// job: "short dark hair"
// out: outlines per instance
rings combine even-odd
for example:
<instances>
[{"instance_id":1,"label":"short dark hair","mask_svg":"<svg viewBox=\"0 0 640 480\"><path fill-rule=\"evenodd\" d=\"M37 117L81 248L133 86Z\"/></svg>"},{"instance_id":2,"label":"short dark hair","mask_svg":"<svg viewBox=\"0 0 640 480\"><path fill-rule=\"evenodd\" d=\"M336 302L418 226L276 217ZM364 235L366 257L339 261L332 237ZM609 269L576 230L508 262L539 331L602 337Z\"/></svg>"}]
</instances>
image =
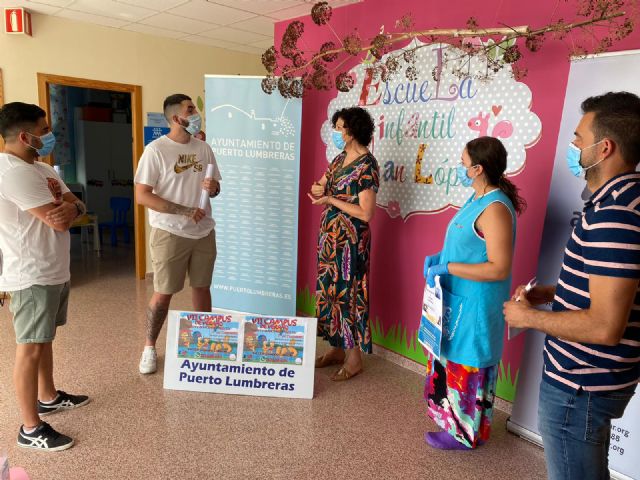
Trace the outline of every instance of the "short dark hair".
<instances>
[{"instance_id":1,"label":"short dark hair","mask_svg":"<svg viewBox=\"0 0 640 480\"><path fill-rule=\"evenodd\" d=\"M358 143L366 147L371 143L374 130L374 122L368 111L360 107L350 107L341 109L335 112L332 117L332 124L334 128L338 120L342 118L345 128L351 136L353 136Z\"/></svg>"},{"instance_id":2,"label":"short dark hair","mask_svg":"<svg viewBox=\"0 0 640 480\"><path fill-rule=\"evenodd\" d=\"M582 102L581 109L584 114L593 112L595 114L592 129L596 142L606 137L612 139L620 150L623 159L628 165L636 166L640 160L640 98L631 92L609 92L602 95L590 97Z\"/></svg>"},{"instance_id":3,"label":"short dark hair","mask_svg":"<svg viewBox=\"0 0 640 480\"><path fill-rule=\"evenodd\" d=\"M188 96L184 94L172 94L165 99L163 105L163 112L167 120L171 123L170 114L169 116L167 110L176 105L180 105L183 101L191 101L192 99Z\"/></svg>"},{"instance_id":4,"label":"short dark hair","mask_svg":"<svg viewBox=\"0 0 640 480\"><path fill-rule=\"evenodd\" d=\"M36 105L19 102L12 102L6 104L0 108L0 135L6 140L11 138L18 134L20 131L35 127L39 119L46 117L46 113L43 109Z\"/></svg>"}]
</instances>

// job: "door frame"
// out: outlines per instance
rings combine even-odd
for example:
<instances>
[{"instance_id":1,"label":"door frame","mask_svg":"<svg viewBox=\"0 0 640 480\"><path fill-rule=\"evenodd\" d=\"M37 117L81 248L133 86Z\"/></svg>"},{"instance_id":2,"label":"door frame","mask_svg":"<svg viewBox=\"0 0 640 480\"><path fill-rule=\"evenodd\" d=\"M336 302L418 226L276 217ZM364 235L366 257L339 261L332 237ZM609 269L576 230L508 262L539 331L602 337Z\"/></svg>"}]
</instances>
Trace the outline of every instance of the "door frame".
<instances>
[{"instance_id":1,"label":"door frame","mask_svg":"<svg viewBox=\"0 0 640 480\"><path fill-rule=\"evenodd\" d=\"M4 105L4 86L2 70L0 67L0 107Z\"/></svg>"},{"instance_id":2,"label":"door frame","mask_svg":"<svg viewBox=\"0 0 640 480\"><path fill-rule=\"evenodd\" d=\"M132 119L132 135L133 139L132 152L132 163L134 176L136 171L139 159L142 154L144 146L143 136L142 93L142 87L138 85L110 82L74 77L56 75L37 72L39 105L46 113L48 122L51 126L50 99L50 84L129 93L131 97ZM144 280L146 273L146 242L145 227L146 221L144 207L134 201L134 231L136 277ZM53 161L51 157L43 159L52 165ZM134 189L134 199L135 201L135 187Z\"/></svg>"},{"instance_id":3,"label":"door frame","mask_svg":"<svg viewBox=\"0 0 640 480\"><path fill-rule=\"evenodd\" d=\"M0 106L1 108L4 104L4 85L2 69L0 67ZM4 151L4 140L0 135L0 152Z\"/></svg>"}]
</instances>

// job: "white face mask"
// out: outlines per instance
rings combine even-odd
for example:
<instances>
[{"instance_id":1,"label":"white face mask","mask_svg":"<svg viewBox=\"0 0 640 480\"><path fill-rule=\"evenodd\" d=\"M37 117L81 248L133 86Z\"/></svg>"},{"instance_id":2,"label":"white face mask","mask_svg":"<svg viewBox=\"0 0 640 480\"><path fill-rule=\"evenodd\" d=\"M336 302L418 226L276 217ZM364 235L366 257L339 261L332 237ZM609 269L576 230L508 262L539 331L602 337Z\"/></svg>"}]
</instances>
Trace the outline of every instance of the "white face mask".
<instances>
[{"instance_id":1,"label":"white face mask","mask_svg":"<svg viewBox=\"0 0 640 480\"><path fill-rule=\"evenodd\" d=\"M192 135L194 135L201 130L202 119L198 113L194 113L194 114L189 116L185 119L181 118L181 120L185 120L189 123L185 128L186 131Z\"/></svg>"}]
</instances>

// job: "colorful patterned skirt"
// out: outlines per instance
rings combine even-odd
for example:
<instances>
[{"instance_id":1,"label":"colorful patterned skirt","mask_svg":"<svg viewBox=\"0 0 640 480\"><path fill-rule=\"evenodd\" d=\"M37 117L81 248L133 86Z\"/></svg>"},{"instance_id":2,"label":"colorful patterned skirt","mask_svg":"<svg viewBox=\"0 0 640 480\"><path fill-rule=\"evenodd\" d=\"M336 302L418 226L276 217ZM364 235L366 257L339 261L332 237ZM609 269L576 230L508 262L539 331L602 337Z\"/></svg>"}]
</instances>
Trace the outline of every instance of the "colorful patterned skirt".
<instances>
[{"instance_id":1,"label":"colorful patterned skirt","mask_svg":"<svg viewBox=\"0 0 640 480\"><path fill-rule=\"evenodd\" d=\"M428 416L442 429L447 432L467 447L475 448L489 439L498 370L498 365L484 368L470 367L442 359L438 360L429 355L427 363L427 372L424 395L428 405L427 410Z\"/></svg>"},{"instance_id":2,"label":"colorful patterned skirt","mask_svg":"<svg viewBox=\"0 0 640 480\"><path fill-rule=\"evenodd\" d=\"M328 341L331 346L346 349L359 348L364 354L372 353L372 340L369 316L369 282L370 230L368 225L362 224L356 229L351 218L338 212L335 217L324 214L318 244L318 275L316 287L316 316L318 320L318 335Z\"/></svg>"}]
</instances>

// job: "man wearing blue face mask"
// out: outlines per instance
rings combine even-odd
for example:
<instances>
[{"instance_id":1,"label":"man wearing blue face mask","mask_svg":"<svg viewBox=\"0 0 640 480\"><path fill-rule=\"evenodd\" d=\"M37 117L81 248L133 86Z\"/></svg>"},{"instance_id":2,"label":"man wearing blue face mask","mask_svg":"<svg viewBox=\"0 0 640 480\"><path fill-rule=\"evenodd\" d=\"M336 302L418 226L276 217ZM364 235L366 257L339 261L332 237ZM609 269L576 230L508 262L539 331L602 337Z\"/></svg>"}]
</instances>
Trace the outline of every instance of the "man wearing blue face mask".
<instances>
[{"instance_id":1,"label":"man wearing blue face mask","mask_svg":"<svg viewBox=\"0 0 640 480\"><path fill-rule=\"evenodd\" d=\"M135 177L137 203L149 208L149 222L152 228L150 235L150 248L154 274L154 292L147 309L146 341L139 367L140 374L154 373L157 368L156 342L167 314L172 296L183 289L185 277L188 273L192 292L193 308L197 311L211 311L210 287L216 255L214 222L209 204L204 211L198 207L202 189L209 191L210 197L215 197L220 191L221 176L212 148L205 142L192 137L200 131L201 119L190 97L182 94L174 94L165 99L163 109L171 131L147 145L140 160ZM205 178L208 164L213 166L213 178Z\"/></svg>"},{"instance_id":2,"label":"man wearing blue face mask","mask_svg":"<svg viewBox=\"0 0 640 480\"><path fill-rule=\"evenodd\" d=\"M85 213L85 207L69 190L51 166L38 161L38 157L50 155L55 144L55 137L47 125L45 112L38 106L13 101L0 109L0 134L5 142L4 153L0 153L0 263L0 291L11 292L11 309L17 344L14 377L16 393L23 420L18 436L18 446L40 450L57 451L69 448L74 444L72 439L55 431L49 424L40 420L40 416L85 405L89 400L87 396L70 395L56 389L53 377L53 358L52 343L58 327L66 323L70 276L69 265L69 227L76 217Z\"/></svg>"},{"instance_id":3,"label":"man wearing blue face mask","mask_svg":"<svg viewBox=\"0 0 640 480\"><path fill-rule=\"evenodd\" d=\"M640 295L638 290L640 277L640 174L636 170L640 157L640 97L628 92L609 93L586 99L582 104L583 113L567 155L567 166L576 177L584 174L589 190L594 192L585 204L580 222L576 225L566 247L564 260L557 286L536 286L528 291L518 286L513 300L504 304L505 319L513 327L535 328L546 333L543 378L540 389L539 425L544 445L549 479L609 479L608 454L612 419L620 418L633 395L640 377ZM546 302L553 302L551 313L531 308Z\"/></svg>"}]
</instances>

